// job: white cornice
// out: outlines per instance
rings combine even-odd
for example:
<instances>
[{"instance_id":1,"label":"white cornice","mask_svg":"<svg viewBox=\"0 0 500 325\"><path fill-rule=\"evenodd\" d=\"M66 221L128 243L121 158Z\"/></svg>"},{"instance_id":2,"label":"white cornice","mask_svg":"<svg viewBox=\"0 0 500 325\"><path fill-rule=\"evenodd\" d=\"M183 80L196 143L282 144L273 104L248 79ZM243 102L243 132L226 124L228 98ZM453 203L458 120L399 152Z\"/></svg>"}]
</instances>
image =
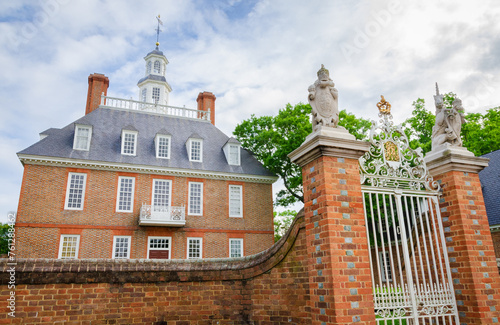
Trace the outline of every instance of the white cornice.
<instances>
[{"instance_id":1,"label":"white cornice","mask_svg":"<svg viewBox=\"0 0 500 325\"><path fill-rule=\"evenodd\" d=\"M63 167L84 168L88 169L127 172L149 174L170 175L184 177L191 177L222 180L250 182L255 183L266 183L270 184L275 182L279 178L275 176L263 176L244 174L229 173L210 171L193 170L187 169L165 167L145 165L139 165L118 163L86 160L81 160L66 158L39 156L18 154L19 159L23 164L40 165Z\"/></svg>"}]
</instances>

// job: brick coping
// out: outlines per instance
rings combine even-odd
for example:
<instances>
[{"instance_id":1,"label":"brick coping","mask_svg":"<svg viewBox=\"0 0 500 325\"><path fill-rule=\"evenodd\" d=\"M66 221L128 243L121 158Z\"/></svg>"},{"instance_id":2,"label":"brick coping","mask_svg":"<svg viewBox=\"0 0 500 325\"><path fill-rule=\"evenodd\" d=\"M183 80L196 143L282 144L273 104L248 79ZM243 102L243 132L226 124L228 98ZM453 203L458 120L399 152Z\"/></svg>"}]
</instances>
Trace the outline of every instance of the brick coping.
<instances>
[{"instance_id":1,"label":"brick coping","mask_svg":"<svg viewBox=\"0 0 500 325\"><path fill-rule=\"evenodd\" d=\"M286 234L276 243L266 250L257 254L240 258L227 258L188 260L157 260L135 259L130 260L96 259L63 260L59 259L15 259L16 266L8 265L9 259L0 259L1 270L0 277L0 285L8 285L10 276L8 270L14 267L16 275L16 284L86 283L141 283L178 281L182 282L199 281L245 280L265 273L282 261L293 246L300 230L305 228L304 213L302 209L297 215Z\"/></svg>"}]
</instances>

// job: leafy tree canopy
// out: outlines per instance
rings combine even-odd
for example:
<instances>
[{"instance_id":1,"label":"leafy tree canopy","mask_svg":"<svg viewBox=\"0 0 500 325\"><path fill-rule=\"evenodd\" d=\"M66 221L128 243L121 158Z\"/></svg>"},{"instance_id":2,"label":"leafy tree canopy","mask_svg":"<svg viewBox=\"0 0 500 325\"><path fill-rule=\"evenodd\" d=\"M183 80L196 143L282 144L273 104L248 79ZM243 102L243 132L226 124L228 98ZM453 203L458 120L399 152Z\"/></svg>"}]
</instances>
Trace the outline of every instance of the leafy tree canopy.
<instances>
[{"instance_id":1,"label":"leafy tree canopy","mask_svg":"<svg viewBox=\"0 0 500 325\"><path fill-rule=\"evenodd\" d=\"M277 116L267 116L257 117L253 115L248 119L237 125L233 133L246 149L250 150L254 155L267 169L281 177L286 188L278 193L275 202L277 206L288 206L297 202L303 202L302 177L301 168L289 160L288 154L299 147L304 141L307 135L311 133L312 127L310 120L311 105L300 103L294 106L287 104L285 108L279 110ZM339 114L340 118L339 125L343 126L358 139L365 139L371 126L369 121L342 110Z\"/></svg>"},{"instance_id":2,"label":"leafy tree canopy","mask_svg":"<svg viewBox=\"0 0 500 325\"><path fill-rule=\"evenodd\" d=\"M8 245L8 238L9 240L8 233L9 233L8 230L10 228L9 224L4 224L0 223L0 254L6 254L9 252Z\"/></svg>"},{"instance_id":3,"label":"leafy tree canopy","mask_svg":"<svg viewBox=\"0 0 500 325\"><path fill-rule=\"evenodd\" d=\"M461 134L463 142L463 146L478 156L500 149L500 107L495 107L487 110L485 114L477 113L466 113L465 116L466 123L463 124ZM413 102L413 107L412 116L403 122L403 128L410 141L410 147L414 149L421 147L424 154L428 152L432 149L432 129L435 123L435 115L425 108L425 101L420 98ZM444 107L450 109L454 100L457 96L453 92L444 94Z\"/></svg>"},{"instance_id":4,"label":"leafy tree canopy","mask_svg":"<svg viewBox=\"0 0 500 325\"><path fill-rule=\"evenodd\" d=\"M274 212L274 238L275 242L276 242L284 236L287 230L288 230L294 219L297 214L297 212L293 210L286 210L278 213L279 212Z\"/></svg>"},{"instance_id":5,"label":"leafy tree canopy","mask_svg":"<svg viewBox=\"0 0 500 325\"><path fill-rule=\"evenodd\" d=\"M294 106L287 104L285 108L279 110L277 116L266 116L258 117L254 115L237 126L233 133L243 146L251 151L254 155L267 169L281 177L286 188L279 192L275 201L276 205L285 207L295 203L303 201L302 178L300 167L290 161L288 154L300 146L312 129L310 118L311 108L309 104L300 103ZM478 156L500 149L500 107L487 110L486 114L474 113L466 113L465 118L466 122L462 127L462 135L463 145ZM403 129L410 141L410 148L422 148L424 154L432 150L432 131L435 121L435 115L426 109L424 100L420 98L413 102L412 115L403 122ZM340 119L339 124L344 127L359 140L367 140L371 124L369 120L357 117L343 109L339 114ZM456 95L451 92L444 95L444 104L446 108L451 108Z\"/></svg>"}]
</instances>

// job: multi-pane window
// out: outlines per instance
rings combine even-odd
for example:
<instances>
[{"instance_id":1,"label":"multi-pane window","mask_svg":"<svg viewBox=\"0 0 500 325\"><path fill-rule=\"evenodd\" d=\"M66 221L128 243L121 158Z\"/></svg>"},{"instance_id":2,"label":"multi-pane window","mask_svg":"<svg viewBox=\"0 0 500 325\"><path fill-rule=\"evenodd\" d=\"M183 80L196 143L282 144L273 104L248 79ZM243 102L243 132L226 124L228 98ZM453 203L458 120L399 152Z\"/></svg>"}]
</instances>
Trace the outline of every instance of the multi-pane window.
<instances>
[{"instance_id":1,"label":"multi-pane window","mask_svg":"<svg viewBox=\"0 0 500 325\"><path fill-rule=\"evenodd\" d=\"M171 190L171 181L169 180L165 180L155 179L153 182L153 203L152 203L154 207L166 207L170 206Z\"/></svg>"},{"instance_id":2,"label":"multi-pane window","mask_svg":"<svg viewBox=\"0 0 500 325\"><path fill-rule=\"evenodd\" d=\"M189 191L188 214L190 215L202 215L203 209L203 183L191 182L189 184Z\"/></svg>"},{"instance_id":3,"label":"multi-pane window","mask_svg":"<svg viewBox=\"0 0 500 325\"><path fill-rule=\"evenodd\" d=\"M230 145L229 148L229 164L234 165L240 165L240 147L237 145Z\"/></svg>"},{"instance_id":4,"label":"multi-pane window","mask_svg":"<svg viewBox=\"0 0 500 325\"><path fill-rule=\"evenodd\" d=\"M113 258L116 259L126 259L130 258L130 256L131 236L114 236L113 245Z\"/></svg>"},{"instance_id":5,"label":"multi-pane window","mask_svg":"<svg viewBox=\"0 0 500 325\"><path fill-rule=\"evenodd\" d=\"M133 210L134 189L135 177L119 177L118 191L117 196L117 209L116 207L117 212L132 212Z\"/></svg>"},{"instance_id":6,"label":"multi-pane window","mask_svg":"<svg viewBox=\"0 0 500 325\"><path fill-rule=\"evenodd\" d=\"M229 216L232 217L242 217L242 186L238 185L230 185L229 188Z\"/></svg>"},{"instance_id":7,"label":"multi-pane window","mask_svg":"<svg viewBox=\"0 0 500 325\"><path fill-rule=\"evenodd\" d=\"M202 160L202 141L200 140L191 139L190 142L190 146L189 151L190 155L189 156L189 160L192 161L201 162Z\"/></svg>"},{"instance_id":8,"label":"multi-pane window","mask_svg":"<svg viewBox=\"0 0 500 325\"><path fill-rule=\"evenodd\" d=\"M155 61L154 64L154 73L160 74L161 70L160 65L160 61Z\"/></svg>"},{"instance_id":9,"label":"multi-pane window","mask_svg":"<svg viewBox=\"0 0 500 325\"><path fill-rule=\"evenodd\" d=\"M230 253L229 257L242 257L243 255L243 239L230 239L229 243L230 249Z\"/></svg>"},{"instance_id":10,"label":"multi-pane window","mask_svg":"<svg viewBox=\"0 0 500 325\"><path fill-rule=\"evenodd\" d=\"M61 259L74 259L78 258L79 241L80 237L79 235L61 235L59 253L58 258Z\"/></svg>"},{"instance_id":11,"label":"multi-pane window","mask_svg":"<svg viewBox=\"0 0 500 325\"><path fill-rule=\"evenodd\" d=\"M133 131L128 131L124 130L123 132L122 130L122 154L125 155L135 155L136 153L137 137L137 132Z\"/></svg>"},{"instance_id":12,"label":"multi-pane window","mask_svg":"<svg viewBox=\"0 0 500 325\"><path fill-rule=\"evenodd\" d=\"M169 159L170 157L170 137L168 136L157 135L156 140L156 152L157 158L162 158Z\"/></svg>"},{"instance_id":13,"label":"multi-pane window","mask_svg":"<svg viewBox=\"0 0 500 325\"><path fill-rule=\"evenodd\" d=\"M141 92L141 98L142 102L146 102L147 100L147 88L143 88Z\"/></svg>"},{"instance_id":14,"label":"multi-pane window","mask_svg":"<svg viewBox=\"0 0 500 325\"><path fill-rule=\"evenodd\" d=\"M73 149L78 150L89 150L92 130L93 129L89 126L84 126L76 125L75 128L75 134L74 138Z\"/></svg>"},{"instance_id":15,"label":"multi-pane window","mask_svg":"<svg viewBox=\"0 0 500 325\"><path fill-rule=\"evenodd\" d=\"M392 270L390 260L390 256L388 251L384 252L379 252L380 268L381 273L382 281L392 281Z\"/></svg>"},{"instance_id":16,"label":"multi-pane window","mask_svg":"<svg viewBox=\"0 0 500 325\"><path fill-rule=\"evenodd\" d=\"M86 174L82 173L69 173L68 178L67 190L66 191L65 209L76 210L82 210L84 201L86 180Z\"/></svg>"},{"instance_id":17,"label":"multi-pane window","mask_svg":"<svg viewBox=\"0 0 500 325\"><path fill-rule=\"evenodd\" d=\"M169 259L170 257L170 246L171 238L169 237L149 237L148 252L148 258L153 259Z\"/></svg>"},{"instance_id":18,"label":"multi-pane window","mask_svg":"<svg viewBox=\"0 0 500 325\"><path fill-rule=\"evenodd\" d=\"M197 259L202 258L202 238L188 238L187 241L187 258L190 259Z\"/></svg>"},{"instance_id":19,"label":"multi-pane window","mask_svg":"<svg viewBox=\"0 0 500 325\"><path fill-rule=\"evenodd\" d=\"M152 89L152 94L153 102L156 104L158 104L160 100L160 88L154 87Z\"/></svg>"},{"instance_id":20,"label":"multi-pane window","mask_svg":"<svg viewBox=\"0 0 500 325\"><path fill-rule=\"evenodd\" d=\"M150 74L152 69L152 62L150 61L148 61L147 66L147 74Z\"/></svg>"}]
</instances>

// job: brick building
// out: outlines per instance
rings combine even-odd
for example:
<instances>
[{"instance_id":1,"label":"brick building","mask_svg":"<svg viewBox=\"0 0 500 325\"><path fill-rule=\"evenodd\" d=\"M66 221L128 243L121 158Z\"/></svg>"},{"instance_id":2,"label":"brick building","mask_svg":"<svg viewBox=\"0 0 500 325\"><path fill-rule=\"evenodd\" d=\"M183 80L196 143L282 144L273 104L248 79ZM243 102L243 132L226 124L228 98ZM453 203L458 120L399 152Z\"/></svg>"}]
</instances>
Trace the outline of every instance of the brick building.
<instances>
[{"instance_id":1,"label":"brick building","mask_svg":"<svg viewBox=\"0 0 500 325\"><path fill-rule=\"evenodd\" d=\"M278 178L267 170L233 138L228 137L215 127L215 96L209 92L201 92L197 98L198 110L168 106L168 98L171 88L165 77L165 70L168 60L157 47L145 57L145 76L138 83L140 101L107 97L109 79L101 74L90 74L87 103L84 116L63 128L51 128L41 133L39 141L17 154L24 167L24 172L16 222L17 252L19 258L92 258L169 259L238 257L257 253L273 245L273 222L272 183Z\"/></svg>"},{"instance_id":2,"label":"brick building","mask_svg":"<svg viewBox=\"0 0 500 325\"><path fill-rule=\"evenodd\" d=\"M500 194L500 149L481 156L489 159L489 165L479 172L479 176L489 223L491 233L495 250L495 254L499 263L500 261L500 200L499 202Z\"/></svg>"}]
</instances>

